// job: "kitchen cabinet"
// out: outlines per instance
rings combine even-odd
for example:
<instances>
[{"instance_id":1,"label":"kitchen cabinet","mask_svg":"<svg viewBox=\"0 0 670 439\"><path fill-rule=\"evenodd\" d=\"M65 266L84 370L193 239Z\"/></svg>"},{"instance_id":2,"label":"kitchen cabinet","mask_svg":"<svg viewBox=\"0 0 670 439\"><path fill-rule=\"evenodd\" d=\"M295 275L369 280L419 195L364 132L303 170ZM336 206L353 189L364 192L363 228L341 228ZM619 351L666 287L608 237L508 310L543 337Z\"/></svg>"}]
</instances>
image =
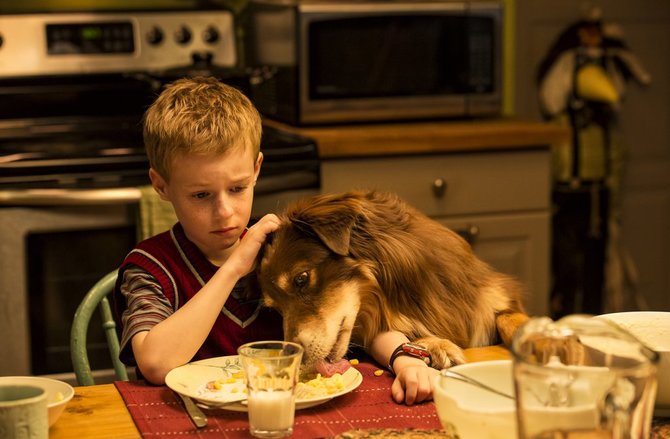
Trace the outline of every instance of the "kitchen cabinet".
<instances>
[{"instance_id":1,"label":"kitchen cabinet","mask_svg":"<svg viewBox=\"0 0 670 439\"><path fill-rule=\"evenodd\" d=\"M406 201L434 219L459 232L470 242L475 253L498 270L515 276L521 280L528 289L526 302L529 312L535 315L548 314L549 286L550 166L548 148L540 149L436 154L414 156L331 159L322 161L322 192L338 192L354 189L377 189L395 192Z\"/></svg>"},{"instance_id":2,"label":"kitchen cabinet","mask_svg":"<svg viewBox=\"0 0 670 439\"><path fill-rule=\"evenodd\" d=\"M470 241L476 254L496 269L519 278L527 288L527 308L532 315L547 315L549 310L550 272L551 170L551 144L567 139L569 132L564 128L544 123L501 119L478 121L430 121L384 124L296 127L269 121L274 126L314 138L317 142L321 161L321 192L339 192L355 189L376 189L396 192L405 200L432 218L459 232Z\"/></svg>"},{"instance_id":3,"label":"kitchen cabinet","mask_svg":"<svg viewBox=\"0 0 670 439\"><path fill-rule=\"evenodd\" d=\"M499 271L513 275L522 281L525 287L525 302L528 312L534 315L547 315L549 307L550 251L549 233L550 221L548 212L526 212L515 214L480 215L463 218L436 218L442 223L465 236L470 242L476 254Z\"/></svg>"}]
</instances>

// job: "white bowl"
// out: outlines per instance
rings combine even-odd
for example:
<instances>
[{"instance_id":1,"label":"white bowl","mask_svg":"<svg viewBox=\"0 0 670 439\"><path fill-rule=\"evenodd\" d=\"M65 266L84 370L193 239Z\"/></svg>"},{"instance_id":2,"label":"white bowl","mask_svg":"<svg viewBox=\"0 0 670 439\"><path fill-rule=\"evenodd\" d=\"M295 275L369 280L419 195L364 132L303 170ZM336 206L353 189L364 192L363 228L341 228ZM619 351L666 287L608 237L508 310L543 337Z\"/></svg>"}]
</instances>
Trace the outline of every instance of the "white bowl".
<instances>
[{"instance_id":1,"label":"white bowl","mask_svg":"<svg viewBox=\"0 0 670 439\"><path fill-rule=\"evenodd\" d=\"M629 332L652 349L660 353L660 361L658 365L658 383L655 407L656 415L670 416L670 312L646 311L624 312L605 314L596 317L607 319L615 323Z\"/></svg>"},{"instance_id":2,"label":"white bowl","mask_svg":"<svg viewBox=\"0 0 670 439\"><path fill-rule=\"evenodd\" d=\"M513 399L509 399L473 385L455 379L437 376L434 382L434 400L438 416L445 431L463 439L507 439L517 437L515 403ZM509 395L514 395L514 390L511 360L497 360L471 363L453 366L450 370L469 376Z\"/></svg>"},{"instance_id":3,"label":"white bowl","mask_svg":"<svg viewBox=\"0 0 670 439\"><path fill-rule=\"evenodd\" d=\"M47 399L49 426L50 427L57 421L68 403L74 395L74 389L68 384L62 381L44 377L24 376L5 376L0 378L0 384L32 385L44 388L47 393Z\"/></svg>"}]
</instances>

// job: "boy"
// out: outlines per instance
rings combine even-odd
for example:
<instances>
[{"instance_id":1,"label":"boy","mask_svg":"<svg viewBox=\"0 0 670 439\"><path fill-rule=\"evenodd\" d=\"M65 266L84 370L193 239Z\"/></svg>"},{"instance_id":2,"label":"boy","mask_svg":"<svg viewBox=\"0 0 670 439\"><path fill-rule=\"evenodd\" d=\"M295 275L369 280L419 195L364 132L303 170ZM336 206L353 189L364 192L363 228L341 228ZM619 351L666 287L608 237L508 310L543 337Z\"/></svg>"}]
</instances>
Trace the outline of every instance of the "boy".
<instances>
[{"instance_id":1,"label":"boy","mask_svg":"<svg viewBox=\"0 0 670 439\"><path fill-rule=\"evenodd\" d=\"M196 359L235 354L237 347L247 341L265 339L282 339L281 319L274 311L261 307L257 297L247 301L246 275L252 270L257 254L267 235L278 228L279 220L274 214L267 215L245 232L251 213L254 186L264 157L260 151L261 122L257 111L242 93L211 78L180 79L168 86L145 113L144 140L150 164L149 173L153 187L162 199L172 203L179 222L169 231L143 241L126 258L120 268L115 295L117 309L122 325L121 357L125 363L137 365L141 376L155 384L162 384L171 369ZM416 358L400 357L392 364L397 377L391 389L396 402L416 403L432 396L432 379L437 372ZM372 352L376 360L385 365L397 344L408 341L401 333L388 332L378 336L373 343Z\"/></svg>"},{"instance_id":2,"label":"boy","mask_svg":"<svg viewBox=\"0 0 670 439\"><path fill-rule=\"evenodd\" d=\"M260 151L261 119L253 105L241 92L212 78L179 79L168 86L146 112L144 123L144 141L150 165L149 174L153 187L160 197L173 205L178 221L171 230L141 242L126 258L120 267L115 293L115 303L122 327L121 357L124 362L137 365L138 373L151 383L162 384L171 369L196 359L235 354L238 346L248 341L264 339L282 339L281 318L276 312L262 307L258 297L249 297L246 275L252 272L257 254L267 235L278 228L279 220L274 214L266 215L248 229L256 180L260 171L263 155Z\"/></svg>"}]
</instances>

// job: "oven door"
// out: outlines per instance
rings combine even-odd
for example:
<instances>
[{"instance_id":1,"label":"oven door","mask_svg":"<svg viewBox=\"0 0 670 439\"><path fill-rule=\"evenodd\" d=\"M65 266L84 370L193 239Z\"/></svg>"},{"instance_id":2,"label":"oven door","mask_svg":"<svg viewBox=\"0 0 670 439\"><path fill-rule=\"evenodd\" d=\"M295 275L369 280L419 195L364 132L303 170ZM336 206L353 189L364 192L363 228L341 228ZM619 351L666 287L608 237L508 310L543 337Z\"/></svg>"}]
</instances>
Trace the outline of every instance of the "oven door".
<instances>
[{"instance_id":1,"label":"oven door","mask_svg":"<svg viewBox=\"0 0 670 439\"><path fill-rule=\"evenodd\" d=\"M131 204L116 203L90 206L58 206L0 207L0 257L3 262L0 267L0 333L4 334L3 354L0 358L0 375L19 375L68 373L72 371L69 350L70 325L76 308L87 291L99 278L116 267L136 241L135 210ZM104 336L96 312L89 334L89 354L93 370L109 369L110 365Z\"/></svg>"}]
</instances>

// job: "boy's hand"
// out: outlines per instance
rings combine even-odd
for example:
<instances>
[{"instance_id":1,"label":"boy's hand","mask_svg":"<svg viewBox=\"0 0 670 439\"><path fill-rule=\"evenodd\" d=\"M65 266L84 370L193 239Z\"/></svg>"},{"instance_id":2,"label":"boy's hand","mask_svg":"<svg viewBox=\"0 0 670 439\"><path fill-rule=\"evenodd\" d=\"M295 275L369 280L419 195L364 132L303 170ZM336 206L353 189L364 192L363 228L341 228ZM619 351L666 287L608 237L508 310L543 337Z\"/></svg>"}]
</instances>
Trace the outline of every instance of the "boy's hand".
<instances>
[{"instance_id":1,"label":"boy's hand","mask_svg":"<svg viewBox=\"0 0 670 439\"><path fill-rule=\"evenodd\" d=\"M398 357L394 364L394 369L396 373L396 377L391 388L392 395L395 402L410 405L421 402L431 400L433 395L433 384L435 377L439 374L438 370L428 366L419 359L406 357Z\"/></svg>"},{"instance_id":2,"label":"boy's hand","mask_svg":"<svg viewBox=\"0 0 670 439\"><path fill-rule=\"evenodd\" d=\"M241 240L239 245L229 259L229 262L234 265L234 268L239 276L242 277L252 271L256 262L257 255L265 241L267 236L278 228L280 224L279 218L274 214L267 214L251 227L250 227L245 235Z\"/></svg>"}]
</instances>

